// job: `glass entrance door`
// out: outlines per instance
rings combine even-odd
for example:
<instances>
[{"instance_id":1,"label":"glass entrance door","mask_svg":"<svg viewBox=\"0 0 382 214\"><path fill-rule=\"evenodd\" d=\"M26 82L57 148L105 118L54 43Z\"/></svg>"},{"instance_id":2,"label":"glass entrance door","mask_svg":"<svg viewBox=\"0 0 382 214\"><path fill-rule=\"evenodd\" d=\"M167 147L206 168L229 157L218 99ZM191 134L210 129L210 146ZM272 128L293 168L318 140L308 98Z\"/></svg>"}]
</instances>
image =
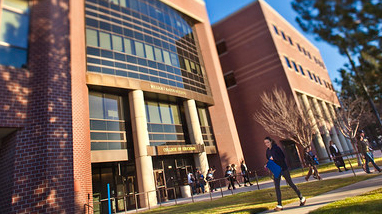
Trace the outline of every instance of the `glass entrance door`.
<instances>
[{"instance_id":1,"label":"glass entrance door","mask_svg":"<svg viewBox=\"0 0 382 214\"><path fill-rule=\"evenodd\" d=\"M156 184L156 188L158 192L157 193L157 200L161 202L168 200L168 198L166 188L166 180L164 170L154 170L154 176Z\"/></svg>"},{"instance_id":2,"label":"glass entrance door","mask_svg":"<svg viewBox=\"0 0 382 214\"><path fill-rule=\"evenodd\" d=\"M93 197L94 213L108 213L108 200L107 183L110 187L110 194L112 201L112 208L113 212L122 212L131 209L135 209L135 204L134 195L136 183L135 178L135 168L134 164L126 162L113 162L109 163L102 163L92 164L93 184Z\"/></svg>"}]
</instances>

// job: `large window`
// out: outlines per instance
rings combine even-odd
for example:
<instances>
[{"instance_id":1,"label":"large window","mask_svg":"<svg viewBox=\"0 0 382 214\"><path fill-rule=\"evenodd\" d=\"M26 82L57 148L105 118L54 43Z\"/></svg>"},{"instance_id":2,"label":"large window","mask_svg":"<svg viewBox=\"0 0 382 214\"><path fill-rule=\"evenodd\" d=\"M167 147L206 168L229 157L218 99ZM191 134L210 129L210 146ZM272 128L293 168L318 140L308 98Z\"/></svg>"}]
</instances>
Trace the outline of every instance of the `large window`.
<instances>
[{"instance_id":1,"label":"large window","mask_svg":"<svg viewBox=\"0 0 382 214\"><path fill-rule=\"evenodd\" d=\"M199 107L197 108L198 112L199 120L201 128L204 144L207 146L212 146L216 145L212 127L211 127L209 118L208 109L206 108Z\"/></svg>"},{"instance_id":2,"label":"large window","mask_svg":"<svg viewBox=\"0 0 382 214\"><path fill-rule=\"evenodd\" d=\"M28 1L24 0L4 0L0 2L0 64L8 66L21 67L25 67L27 60L28 35L29 25L29 12Z\"/></svg>"},{"instance_id":3,"label":"large window","mask_svg":"<svg viewBox=\"0 0 382 214\"><path fill-rule=\"evenodd\" d=\"M193 30L194 20L168 6L160 1L142 0L85 0L87 52L87 71L102 73L154 82L206 94L209 90L201 56L198 50L198 45ZM101 62L105 60L110 61L107 65Z\"/></svg>"},{"instance_id":4,"label":"large window","mask_svg":"<svg viewBox=\"0 0 382 214\"><path fill-rule=\"evenodd\" d=\"M179 145L186 144L183 128L180 112L178 105L170 103L161 102L153 101L145 101L146 108L146 112L148 125L148 129L150 141L150 145L154 146L161 145Z\"/></svg>"},{"instance_id":5,"label":"large window","mask_svg":"<svg viewBox=\"0 0 382 214\"><path fill-rule=\"evenodd\" d=\"M90 118L91 140L91 150L114 150L127 149L126 138L126 132L125 123L122 104L122 98L119 96L110 94L106 94L97 92L89 92L89 104Z\"/></svg>"}]
</instances>

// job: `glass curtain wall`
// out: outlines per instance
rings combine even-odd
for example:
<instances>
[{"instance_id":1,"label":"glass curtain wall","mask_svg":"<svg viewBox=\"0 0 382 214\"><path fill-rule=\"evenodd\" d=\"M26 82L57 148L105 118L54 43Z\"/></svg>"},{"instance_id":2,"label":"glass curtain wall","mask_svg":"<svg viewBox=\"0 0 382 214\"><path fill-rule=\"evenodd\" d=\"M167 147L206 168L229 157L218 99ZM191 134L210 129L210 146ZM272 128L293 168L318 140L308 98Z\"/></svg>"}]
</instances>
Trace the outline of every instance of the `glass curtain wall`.
<instances>
[{"instance_id":1,"label":"glass curtain wall","mask_svg":"<svg viewBox=\"0 0 382 214\"><path fill-rule=\"evenodd\" d=\"M198 112L199 120L201 128L201 130L205 146L216 146L216 144L213 132L213 128L212 128L209 116L208 109L203 107L199 107L197 108Z\"/></svg>"},{"instance_id":2,"label":"glass curtain wall","mask_svg":"<svg viewBox=\"0 0 382 214\"><path fill-rule=\"evenodd\" d=\"M87 72L95 72L143 80L167 85L205 94L209 93L204 67L199 53L193 28L194 21L158 0L86 0L86 29L87 51Z\"/></svg>"},{"instance_id":3,"label":"glass curtain wall","mask_svg":"<svg viewBox=\"0 0 382 214\"><path fill-rule=\"evenodd\" d=\"M122 103L122 97L120 96L91 91L89 94L89 110L90 114L91 146L91 150L116 150L127 149L126 131L125 122Z\"/></svg>"},{"instance_id":4,"label":"glass curtain wall","mask_svg":"<svg viewBox=\"0 0 382 214\"><path fill-rule=\"evenodd\" d=\"M154 101L145 101L147 119L149 136L151 146L168 145L182 145L186 144L185 135L179 108L176 104Z\"/></svg>"},{"instance_id":5,"label":"glass curtain wall","mask_svg":"<svg viewBox=\"0 0 382 214\"><path fill-rule=\"evenodd\" d=\"M29 25L29 1L25 0L2 0L0 4L0 64L3 65L16 67L18 68L26 66L27 60L28 37Z\"/></svg>"}]
</instances>

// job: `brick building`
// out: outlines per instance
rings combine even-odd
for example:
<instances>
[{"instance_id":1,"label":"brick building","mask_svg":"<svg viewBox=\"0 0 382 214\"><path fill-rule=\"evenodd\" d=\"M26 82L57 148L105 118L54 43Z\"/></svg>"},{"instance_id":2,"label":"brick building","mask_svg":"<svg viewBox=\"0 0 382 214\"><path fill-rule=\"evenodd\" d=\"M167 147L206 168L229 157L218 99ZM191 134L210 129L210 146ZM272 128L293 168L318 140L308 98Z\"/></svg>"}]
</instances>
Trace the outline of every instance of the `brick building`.
<instances>
[{"instance_id":1,"label":"brick building","mask_svg":"<svg viewBox=\"0 0 382 214\"><path fill-rule=\"evenodd\" d=\"M313 113L307 116L318 124L315 131L320 134L314 136L313 146L319 158L324 162L329 161L329 140L333 141L341 151L351 151L352 147L334 125L335 111L339 103L319 50L263 0L259 0L250 4L220 21L212 26L222 67L244 155L250 169L263 171L263 166L266 161L265 156L266 147L263 142L264 137L269 135L253 118L254 113L261 107L260 96L263 92L270 92L276 87L285 91L287 95L291 96L301 108L312 109ZM278 139L287 156L287 162L291 168L301 167L302 149L293 142L287 139Z\"/></svg>"},{"instance_id":2,"label":"brick building","mask_svg":"<svg viewBox=\"0 0 382 214\"><path fill-rule=\"evenodd\" d=\"M151 192L145 197L139 197L138 205L142 207L175 197L169 190L155 193L156 189L175 187L177 197L182 194L182 186L187 184L187 173L199 168L204 174L211 165L217 168L217 176L222 176L223 168L230 163L239 163L243 156L211 31L203 0L178 1L174 0L64 0L60 1L48 0L21 1L17 0L0 0L0 160L0 209L2 213L82 213L88 210L86 205L93 207L95 213L106 213L107 183L113 200L112 210L119 211L134 209L136 204L130 193L141 192Z\"/></svg>"}]
</instances>

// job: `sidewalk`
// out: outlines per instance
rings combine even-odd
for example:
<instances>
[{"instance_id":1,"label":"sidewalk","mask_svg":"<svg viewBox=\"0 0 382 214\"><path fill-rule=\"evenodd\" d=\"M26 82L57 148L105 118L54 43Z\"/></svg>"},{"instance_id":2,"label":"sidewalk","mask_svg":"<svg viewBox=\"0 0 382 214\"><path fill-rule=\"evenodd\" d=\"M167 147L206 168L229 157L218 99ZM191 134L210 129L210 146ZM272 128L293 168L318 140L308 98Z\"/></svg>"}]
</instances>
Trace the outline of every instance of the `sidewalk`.
<instances>
[{"instance_id":1,"label":"sidewalk","mask_svg":"<svg viewBox=\"0 0 382 214\"><path fill-rule=\"evenodd\" d=\"M284 205L284 210L276 213L307 213L329 203L346 198L362 194L382 187L382 176L377 176L377 177L360 182L347 186L307 199L307 204L302 207L299 206L299 202ZM246 187L238 187L232 192L225 187L212 193L207 193L193 196L193 200L191 197L187 198L180 198L176 200L171 200L164 202L160 205L150 207L155 208L161 206L169 206L177 204L182 204L195 202L212 200L233 194L259 190L255 182L251 182L255 185ZM321 174L322 179L335 179L355 176L354 175L351 170L340 172L333 172ZM274 188L273 180L259 182L259 188L261 189ZM300 177L291 178L295 184L306 182L302 173ZM357 177L366 173L361 169L354 170ZM380 151L374 153L375 157L381 157L382 155ZM283 178L281 181L281 186L287 185ZM140 208L137 212L149 210L147 208ZM135 213L137 210L128 210L126 213ZM310 178L309 182L317 181L316 179ZM275 211L271 210L262 213L269 213ZM371 170L375 169L371 165ZM308 173L304 170L304 174ZM345 159L346 164L348 165ZM126 212L119 212L124 213Z\"/></svg>"},{"instance_id":2,"label":"sidewalk","mask_svg":"<svg viewBox=\"0 0 382 214\"><path fill-rule=\"evenodd\" d=\"M317 209L330 203L350 197L353 197L359 195L378 189L382 187L382 175L376 177L356 183L334 190L311 198L308 198L305 206L300 207L298 202L287 204L284 206L284 210L276 213L285 214L294 214L296 213L301 214L305 214ZM272 210L261 213L271 213L276 212Z\"/></svg>"}]
</instances>

